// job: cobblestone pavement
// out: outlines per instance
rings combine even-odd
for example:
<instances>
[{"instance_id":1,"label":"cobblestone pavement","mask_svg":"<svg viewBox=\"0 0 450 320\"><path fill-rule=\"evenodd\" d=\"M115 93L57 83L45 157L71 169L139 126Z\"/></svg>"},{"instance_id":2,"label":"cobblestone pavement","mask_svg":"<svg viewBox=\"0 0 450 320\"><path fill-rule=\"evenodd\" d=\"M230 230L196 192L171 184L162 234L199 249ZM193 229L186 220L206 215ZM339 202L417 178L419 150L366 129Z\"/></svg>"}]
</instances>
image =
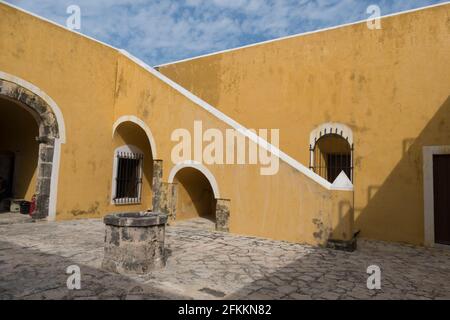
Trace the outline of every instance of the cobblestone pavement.
<instances>
[{"instance_id":1,"label":"cobblestone pavement","mask_svg":"<svg viewBox=\"0 0 450 320\"><path fill-rule=\"evenodd\" d=\"M296 244L219 233L198 229L198 223L193 222L181 223L167 228L166 246L168 253L167 268L144 276L127 277L106 272L100 269L103 254L104 226L101 220L79 220L81 221L28 223L0 225L0 299L393 299L450 299L450 251L370 241L359 241L359 249L352 254ZM366 286L368 265L380 265L382 272L382 289L378 291L369 291ZM81 290L68 290L66 268L75 264L81 268Z\"/></svg>"},{"instance_id":2,"label":"cobblestone pavement","mask_svg":"<svg viewBox=\"0 0 450 320\"><path fill-rule=\"evenodd\" d=\"M32 222L32 218L28 215L26 215L18 213L4 212L0 212L0 225L10 224L23 223Z\"/></svg>"}]
</instances>

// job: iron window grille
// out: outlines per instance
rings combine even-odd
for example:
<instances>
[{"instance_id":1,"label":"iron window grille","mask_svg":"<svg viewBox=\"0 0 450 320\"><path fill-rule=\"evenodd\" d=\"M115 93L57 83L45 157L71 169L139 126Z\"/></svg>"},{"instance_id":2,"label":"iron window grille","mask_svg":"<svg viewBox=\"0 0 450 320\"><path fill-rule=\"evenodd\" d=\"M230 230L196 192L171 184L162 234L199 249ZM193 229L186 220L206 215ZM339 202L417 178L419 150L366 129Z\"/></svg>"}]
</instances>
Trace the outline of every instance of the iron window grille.
<instances>
[{"instance_id":1,"label":"iron window grille","mask_svg":"<svg viewBox=\"0 0 450 320\"><path fill-rule=\"evenodd\" d=\"M310 165L310 169L317 174L324 178L332 184L342 171L347 175L351 182L353 182L353 145L348 152L334 152L321 154L321 153L317 145L313 148L310 148L310 151L313 155L313 160Z\"/></svg>"},{"instance_id":2,"label":"iron window grille","mask_svg":"<svg viewBox=\"0 0 450 320\"><path fill-rule=\"evenodd\" d=\"M115 193L113 200L115 204L137 204L141 202L142 177L143 173L143 154L126 152L117 152L116 156L117 158L117 162L115 178L116 185L115 186Z\"/></svg>"}]
</instances>

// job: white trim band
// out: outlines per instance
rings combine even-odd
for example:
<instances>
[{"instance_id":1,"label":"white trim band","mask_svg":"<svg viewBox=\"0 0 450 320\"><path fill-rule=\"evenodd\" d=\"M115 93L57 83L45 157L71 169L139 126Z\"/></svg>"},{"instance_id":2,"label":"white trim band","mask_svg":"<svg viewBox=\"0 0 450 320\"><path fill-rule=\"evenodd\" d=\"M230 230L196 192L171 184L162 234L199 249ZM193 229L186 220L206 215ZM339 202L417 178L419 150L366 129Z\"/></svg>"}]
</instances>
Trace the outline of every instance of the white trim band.
<instances>
[{"instance_id":1,"label":"white trim band","mask_svg":"<svg viewBox=\"0 0 450 320\"><path fill-rule=\"evenodd\" d=\"M217 118L236 130L264 149L278 157L286 163L317 183L326 189L333 190L332 184L325 179L316 174L300 163L265 140L260 137L220 111L165 76L164 75L124 50L115 48L99 41L86 36L77 32L74 32L83 37L87 38L116 50L123 55L163 82L165 83L194 103L207 111ZM15 6L7 4L12 7L60 27L71 32L72 31L55 23L37 16Z\"/></svg>"},{"instance_id":2,"label":"white trim band","mask_svg":"<svg viewBox=\"0 0 450 320\"><path fill-rule=\"evenodd\" d=\"M444 245L438 244L435 241L435 228L434 221L435 223L434 206L434 187L433 156L436 155L441 155L450 154L450 145L444 146L423 146L423 168L424 190L424 234L425 238L424 241L426 246L437 247L444 247Z\"/></svg>"},{"instance_id":3,"label":"white trim band","mask_svg":"<svg viewBox=\"0 0 450 320\"><path fill-rule=\"evenodd\" d=\"M255 43L224 50L214 52L192 57L165 63L153 67L158 68L167 66L199 59L217 55L227 53L258 46L280 41L287 40L292 38L301 37L318 33L324 32L355 25L365 23L371 18L361 20L329 27L296 34L286 36ZM382 16L379 19L381 20L387 18L419 11L432 8L446 5L450 4L450 0L446 2L441 3L398 12Z\"/></svg>"},{"instance_id":4,"label":"white trim band","mask_svg":"<svg viewBox=\"0 0 450 320\"><path fill-rule=\"evenodd\" d=\"M313 130L310 134L310 147L314 150L315 145L319 139L326 135L335 134L340 136L347 140L351 147L353 147L353 133L350 127L344 124L332 122L328 122L330 123L325 123L320 125Z\"/></svg>"}]
</instances>

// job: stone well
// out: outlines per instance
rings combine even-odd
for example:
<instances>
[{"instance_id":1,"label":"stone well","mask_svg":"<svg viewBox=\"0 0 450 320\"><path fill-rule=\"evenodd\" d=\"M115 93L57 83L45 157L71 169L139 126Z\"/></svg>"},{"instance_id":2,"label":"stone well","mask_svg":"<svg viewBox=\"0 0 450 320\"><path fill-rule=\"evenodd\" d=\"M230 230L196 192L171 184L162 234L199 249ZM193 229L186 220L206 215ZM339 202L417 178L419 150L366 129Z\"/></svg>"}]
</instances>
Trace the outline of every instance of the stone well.
<instances>
[{"instance_id":1,"label":"stone well","mask_svg":"<svg viewBox=\"0 0 450 320\"><path fill-rule=\"evenodd\" d=\"M167 215L156 213L121 213L109 215L104 218L106 230L105 240L104 257L102 267L105 270L122 274L145 274L165 266L165 251L164 247L165 231L165 226L167 222Z\"/></svg>"}]
</instances>

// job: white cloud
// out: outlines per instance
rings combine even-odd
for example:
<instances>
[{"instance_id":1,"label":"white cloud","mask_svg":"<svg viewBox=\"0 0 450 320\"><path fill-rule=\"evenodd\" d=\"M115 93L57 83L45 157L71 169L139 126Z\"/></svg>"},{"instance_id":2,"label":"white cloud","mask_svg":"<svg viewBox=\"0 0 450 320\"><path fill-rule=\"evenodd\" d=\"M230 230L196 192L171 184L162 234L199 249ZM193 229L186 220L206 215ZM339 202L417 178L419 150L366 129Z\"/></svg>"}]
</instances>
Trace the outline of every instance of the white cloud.
<instances>
[{"instance_id":1,"label":"white cloud","mask_svg":"<svg viewBox=\"0 0 450 320\"><path fill-rule=\"evenodd\" d=\"M156 64L255 42L353 21L365 18L367 5L378 4L384 14L445 1L437 0L259 0L43 0L39 1L27 0L7 0L9 2L64 25L67 16L66 7L72 4L80 5L82 16L82 32L117 47L123 48L150 64Z\"/></svg>"}]
</instances>

